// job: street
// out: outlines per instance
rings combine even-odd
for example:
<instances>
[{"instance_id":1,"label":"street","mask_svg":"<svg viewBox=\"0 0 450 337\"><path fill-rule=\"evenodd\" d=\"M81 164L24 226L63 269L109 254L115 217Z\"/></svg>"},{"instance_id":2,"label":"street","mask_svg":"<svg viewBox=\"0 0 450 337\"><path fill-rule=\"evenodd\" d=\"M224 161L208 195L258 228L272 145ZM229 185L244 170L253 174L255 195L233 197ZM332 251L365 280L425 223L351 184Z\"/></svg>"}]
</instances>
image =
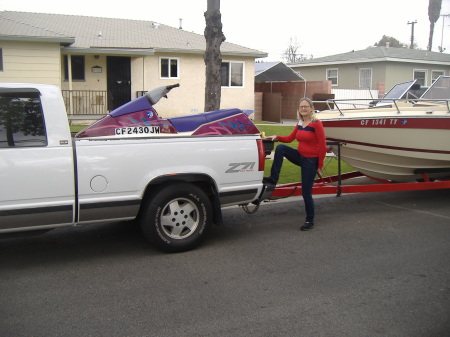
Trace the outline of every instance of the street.
<instances>
[{"instance_id":1,"label":"street","mask_svg":"<svg viewBox=\"0 0 450 337\"><path fill-rule=\"evenodd\" d=\"M150 247L133 223L99 224L85 227L60 229L38 236L0 240L0 336L159 336L163 337L186 336L329 336L356 337L367 336L442 337L450 335L450 190L433 190L316 197L316 227L307 233L298 230L304 219L303 199L296 197L262 204L257 213L250 216L237 207L223 209L224 226L212 228L208 240L196 250L179 254L164 254Z\"/></svg>"}]
</instances>

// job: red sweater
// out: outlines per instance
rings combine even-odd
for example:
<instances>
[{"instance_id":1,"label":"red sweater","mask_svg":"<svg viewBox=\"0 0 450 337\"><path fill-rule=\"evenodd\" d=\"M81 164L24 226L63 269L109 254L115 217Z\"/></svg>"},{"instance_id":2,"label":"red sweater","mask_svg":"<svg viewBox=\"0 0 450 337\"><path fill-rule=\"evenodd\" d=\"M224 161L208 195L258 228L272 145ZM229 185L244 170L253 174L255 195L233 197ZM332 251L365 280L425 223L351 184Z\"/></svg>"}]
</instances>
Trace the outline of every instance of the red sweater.
<instances>
[{"instance_id":1,"label":"red sweater","mask_svg":"<svg viewBox=\"0 0 450 337\"><path fill-rule=\"evenodd\" d=\"M323 164L326 153L326 145L325 134L322 122L319 120L317 120L309 123L304 129L302 126L303 121L299 121L299 122L289 136L277 136L277 138L280 142L287 143L291 143L295 139L299 142L297 147L298 151L302 156L307 157L319 157L319 163L318 168L321 169L323 168Z\"/></svg>"}]
</instances>

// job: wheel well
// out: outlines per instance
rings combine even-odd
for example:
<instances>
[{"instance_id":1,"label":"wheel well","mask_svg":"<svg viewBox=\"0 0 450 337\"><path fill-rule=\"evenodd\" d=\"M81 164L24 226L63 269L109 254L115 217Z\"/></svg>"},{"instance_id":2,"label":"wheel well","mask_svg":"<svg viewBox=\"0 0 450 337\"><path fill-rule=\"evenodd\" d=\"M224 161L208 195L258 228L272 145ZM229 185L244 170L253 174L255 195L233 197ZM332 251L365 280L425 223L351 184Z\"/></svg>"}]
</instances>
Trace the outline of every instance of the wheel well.
<instances>
[{"instance_id":1,"label":"wheel well","mask_svg":"<svg viewBox=\"0 0 450 337\"><path fill-rule=\"evenodd\" d=\"M159 177L151 181L146 187L138 216L141 214L144 205L149 202L154 194L164 188L180 183L189 183L195 185L204 191L208 197L210 199L213 211L213 222L217 225L222 225L222 217L220 201L218 194L217 188L212 178L206 175L196 174L177 174L173 175L168 175Z\"/></svg>"}]
</instances>

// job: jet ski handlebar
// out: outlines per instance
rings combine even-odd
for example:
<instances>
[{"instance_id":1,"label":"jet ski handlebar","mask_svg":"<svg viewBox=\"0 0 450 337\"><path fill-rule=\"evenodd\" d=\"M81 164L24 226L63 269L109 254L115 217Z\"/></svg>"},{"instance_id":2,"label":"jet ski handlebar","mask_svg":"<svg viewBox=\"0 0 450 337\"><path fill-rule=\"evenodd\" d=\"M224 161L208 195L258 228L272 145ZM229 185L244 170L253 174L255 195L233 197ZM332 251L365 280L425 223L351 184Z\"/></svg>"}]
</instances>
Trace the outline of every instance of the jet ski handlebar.
<instances>
[{"instance_id":1,"label":"jet ski handlebar","mask_svg":"<svg viewBox=\"0 0 450 337\"><path fill-rule=\"evenodd\" d=\"M168 91L172 90L172 89L180 86L180 84L179 83L175 84L166 86L166 88Z\"/></svg>"}]
</instances>

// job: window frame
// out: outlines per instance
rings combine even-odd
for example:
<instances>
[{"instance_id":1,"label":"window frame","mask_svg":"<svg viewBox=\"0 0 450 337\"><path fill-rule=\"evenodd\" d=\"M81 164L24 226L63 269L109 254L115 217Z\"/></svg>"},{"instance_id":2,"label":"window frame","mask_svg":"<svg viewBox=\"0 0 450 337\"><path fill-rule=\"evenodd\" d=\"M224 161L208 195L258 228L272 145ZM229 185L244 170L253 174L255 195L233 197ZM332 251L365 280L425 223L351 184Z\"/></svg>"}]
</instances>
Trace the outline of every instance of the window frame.
<instances>
[{"instance_id":1,"label":"window frame","mask_svg":"<svg viewBox=\"0 0 450 337\"><path fill-rule=\"evenodd\" d=\"M364 89L371 90L372 89L372 85L373 73L372 68L360 68L359 71L359 87L360 89ZM369 86L366 87L361 85L361 81L362 79L361 72L363 71L370 71L370 74L368 78Z\"/></svg>"},{"instance_id":2,"label":"window frame","mask_svg":"<svg viewBox=\"0 0 450 337\"><path fill-rule=\"evenodd\" d=\"M18 89L4 89L0 91L0 98L9 98L7 112L0 121L0 135L6 135L4 147L0 144L0 150L11 148L27 148L48 147L48 142L47 133L42 104L39 91L32 89ZM20 110L14 112L18 113L12 121L9 115L13 112L12 103L15 98L16 102L24 102L19 106ZM9 125L10 131L4 123L8 124L13 122L20 123ZM30 104L36 108L35 110L30 110ZM0 140L3 141L2 136Z\"/></svg>"},{"instance_id":3,"label":"window frame","mask_svg":"<svg viewBox=\"0 0 450 337\"><path fill-rule=\"evenodd\" d=\"M445 75L445 70L432 70L431 73L431 83L434 83L439 76L444 75ZM435 75L436 73L440 74L436 76Z\"/></svg>"},{"instance_id":4,"label":"window frame","mask_svg":"<svg viewBox=\"0 0 450 337\"><path fill-rule=\"evenodd\" d=\"M221 72L221 87L226 88L244 88L245 86L245 63L244 61L222 60L221 65L220 74ZM241 84L239 85L232 85L233 80L232 79L233 74L232 73L232 65L240 65L241 67ZM228 66L228 76L226 85L224 85L224 80L222 72L222 68L226 63Z\"/></svg>"},{"instance_id":5,"label":"window frame","mask_svg":"<svg viewBox=\"0 0 450 337\"><path fill-rule=\"evenodd\" d=\"M418 80L415 82L419 84L422 86L427 86L428 70L426 69L413 69L413 79L414 79ZM419 72L423 72L424 74L424 79L423 77L424 82L423 84L419 82L421 78L417 78L415 74Z\"/></svg>"},{"instance_id":6,"label":"window frame","mask_svg":"<svg viewBox=\"0 0 450 337\"><path fill-rule=\"evenodd\" d=\"M338 68L327 68L326 71L326 80L332 81L331 82L333 87L334 86L338 86L339 84L339 73ZM330 77L329 74L330 71L336 71L336 77ZM333 78L337 79L335 84L333 84Z\"/></svg>"},{"instance_id":7,"label":"window frame","mask_svg":"<svg viewBox=\"0 0 450 337\"><path fill-rule=\"evenodd\" d=\"M162 56L160 57L159 58L159 75L160 79L178 79L180 78L179 73L180 75L180 58L178 57L170 57ZM168 66L167 72L168 70L168 76L162 76L162 72L163 68L162 61L164 60L168 60ZM177 72L176 76L172 76L171 62L176 60L176 72Z\"/></svg>"},{"instance_id":8,"label":"window frame","mask_svg":"<svg viewBox=\"0 0 450 337\"><path fill-rule=\"evenodd\" d=\"M86 81L86 64L85 55L72 55L64 54L63 57L64 77L64 81L69 81L68 60L69 55L71 58L71 74L72 76L71 81L77 81L79 82ZM81 66L77 61L73 62L77 58L78 58L83 61ZM82 76L79 78L74 78L74 73L75 75L76 76L81 75L82 72Z\"/></svg>"}]
</instances>

